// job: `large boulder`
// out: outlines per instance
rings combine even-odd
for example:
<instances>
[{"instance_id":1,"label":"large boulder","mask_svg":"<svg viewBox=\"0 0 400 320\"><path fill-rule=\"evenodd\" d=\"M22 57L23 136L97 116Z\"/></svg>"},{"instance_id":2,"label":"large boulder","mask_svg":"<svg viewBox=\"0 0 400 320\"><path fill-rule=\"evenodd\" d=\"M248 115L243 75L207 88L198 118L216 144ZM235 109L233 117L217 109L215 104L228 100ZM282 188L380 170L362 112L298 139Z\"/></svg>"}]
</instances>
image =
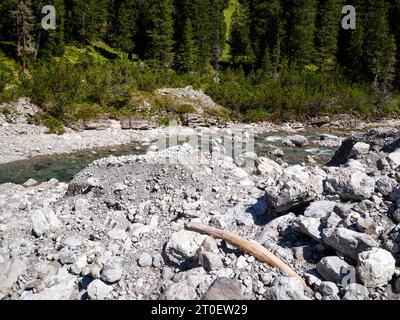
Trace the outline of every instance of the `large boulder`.
<instances>
[{"instance_id":1,"label":"large boulder","mask_svg":"<svg viewBox=\"0 0 400 320\"><path fill-rule=\"evenodd\" d=\"M394 258L391 253L383 249L377 248L370 249L372 250L361 252L358 257L357 274L360 281L367 287L375 288L376 287L387 285L392 278L396 271L396 262Z\"/></svg>"},{"instance_id":2,"label":"large boulder","mask_svg":"<svg viewBox=\"0 0 400 320\"><path fill-rule=\"evenodd\" d=\"M336 168L331 170L326 179L324 183L324 191L328 194L335 195L339 195L343 201L361 201L365 199L369 199L373 194L375 190L375 180L367 175L367 174L359 170L351 168Z\"/></svg>"},{"instance_id":3,"label":"large boulder","mask_svg":"<svg viewBox=\"0 0 400 320\"><path fill-rule=\"evenodd\" d=\"M280 165L274 161L270 159L264 157L260 157L257 162L257 168L259 173L263 175L274 174L281 174L284 172L283 171Z\"/></svg>"},{"instance_id":4,"label":"large boulder","mask_svg":"<svg viewBox=\"0 0 400 320\"><path fill-rule=\"evenodd\" d=\"M15 282L17 281L20 274L24 272L26 268L26 265L24 260L17 258L12 258L11 260L0 263L0 300L7 295L12 288Z\"/></svg>"},{"instance_id":5,"label":"large boulder","mask_svg":"<svg viewBox=\"0 0 400 320\"><path fill-rule=\"evenodd\" d=\"M308 217L321 218L326 217L329 213L333 212L333 210L337 203L332 201L322 200L318 201L315 201L311 203L309 207L305 210L304 216Z\"/></svg>"},{"instance_id":6,"label":"large boulder","mask_svg":"<svg viewBox=\"0 0 400 320\"><path fill-rule=\"evenodd\" d=\"M265 190L269 205L278 213L285 213L297 208L306 206L318 196L322 194L323 190L324 171L317 169L310 171L305 167L297 165L285 169L283 174L279 178L272 181L267 185Z\"/></svg>"},{"instance_id":7,"label":"large boulder","mask_svg":"<svg viewBox=\"0 0 400 320\"><path fill-rule=\"evenodd\" d=\"M357 261L358 254L366 250L379 246L379 244L369 235L362 233L356 232L352 230L344 228L327 228L322 231L322 237L325 244L351 258Z\"/></svg>"},{"instance_id":8,"label":"large boulder","mask_svg":"<svg viewBox=\"0 0 400 320\"><path fill-rule=\"evenodd\" d=\"M31 218L32 222L33 232L37 237L39 237L51 231L54 231L61 227L61 223L52 209L48 207L38 209L32 212Z\"/></svg>"},{"instance_id":9,"label":"large boulder","mask_svg":"<svg viewBox=\"0 0 400 320\"><path fill-rule=\"evenodd\" d=\"M344 275L346 275L345 271L351 266L345 261L336 256L328 256L330 257L325 257L320 260L317 265L317 271L326 281L330 281L336 283L340 283Z\"/></svg>"}]
</instances>

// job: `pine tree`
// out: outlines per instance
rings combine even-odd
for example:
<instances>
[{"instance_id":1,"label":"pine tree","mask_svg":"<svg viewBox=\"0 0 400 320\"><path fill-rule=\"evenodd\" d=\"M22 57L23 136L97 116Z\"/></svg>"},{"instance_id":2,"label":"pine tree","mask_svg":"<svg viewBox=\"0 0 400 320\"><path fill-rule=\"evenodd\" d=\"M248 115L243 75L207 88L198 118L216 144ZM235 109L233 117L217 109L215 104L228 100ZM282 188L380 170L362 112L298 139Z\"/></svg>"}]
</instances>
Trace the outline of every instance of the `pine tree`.
<instances>
[{"instance_id":1,"label":"pine tree","mask_svg":"<svg viewBox=\"0 0 400 320\"><path fill-rule=\"evenodd\" d=\"M72 7L68 17L69 23L68 30L71 34L73 40L77 40L83 45L95 40L100 39L104 30L104 17L105 9L108 5L108 1L104 2L101 0L71 0L67 7Z\"/></svg>"},{"instance_id":2,"label":"pine tree","mask_svg":"<svg viewBox=\"0 0 400 320\"><path fill-rule=\"evenodd\" d=\"M37 20L36 30L37 38L37 54L42 57L46 57L49 58L53 56L62 56L65 51L65 30L64 26L65 16L64 0L38 0L34 3L35 13ZM56 30L51 29L47 30L43 29L41 23L43 17L42 8L46 5L51 5L55 7L56 13Z\"/></svg>"},{"instance_id":3,"label":"pine tree","mask_svg":"<svg viewBox=\"0 0 400 320\"><path fill-rule=\"evenodd\" d=\"M390 18L390 22L395 41L396 41L397 52L396 59L396 81L395 81L397 88L400 88L400 23L399 25L400 17L400 0L392 0L391 3L391 7L390 11L391 15Z\"/></svg>"},{"instance_id":4,"label":"pine tree","mask_svg":"<svg viewBox=\"0 0 400 320\"><path fill-rule=\"evenodd\" d=\"M21 64L24 70L27 70L27 63L30 58L33 57L36 51L35 48L33 30L34 32L34 23L35 19L32 10L32 4L31 0L19 0L17 4L16 10L14 12L16 18L17 34L17 54L21 62Z\"/></svg>"},{"instance_id":5,"label":"pine tree","mask_svg":"<svg viewBox=\"0 0 400 320\"><path fill-rule=\"evenodd\" d=\"M387 1L379 0L365 0L366 5L365 10L365 18L364 61L367 71L367 76L375 88L385 91L393 79L394 60L396 48L390 30L388 20L388 15L389 5Z\"/></svg>"},{"instance_id":6,"label":"pine tree","mask_svg":"<svg viewBox=\"0 0 400 320\"><path fill-rule=\"evenodd\" d=\"M189 17L186 21L183 31L182 38L180 42L179 46L177 50L176 61L176 65L179 70L187 72L193 71L195 67L197 54L195 41L194 36L192 23Z\"/></svg>"},{"instance_id":7,"label":"pine tree","mask_svg":"<svg viewBox=\"0 0 400 320\"><path fill-rule=\"evenodd\" d=\"M11 13L15 10L17 2L16 0L1 0L0 3L0 40L15 40L15 33L14 29L15 23L13 15Z\"/></svg>"},{"instance_id":8,"label":"pine tree","mask_svg":"<svg viewBox=\"0 0 400 320\"><path fill-rule=\"evenodd\" d=\"M136 23L138 14L136 9L130 1L125 0L119 7L114 7L115 14L113 26L111 36L110 35L112 45L126 53L132 52L135 46L134 41L134 37L136 33Z\"/></svg>"},{"instance_id":9,"label":"pine tree","mask_svg":"<svg viewBox=\"0 0 400 320\"><path fill-rule=\"evenodd\" d=\"M231 58L233 63L238 64L253 64L255 61L255 55L251 44L250 35L250 26L249 9L247 3L243 5L238 7L232 17L231 31L230 36L229 45L230 43L230 52Z\"/></svg>"},{"instance_id":10,"label":"pine tree","mask_svg":"<svg viewBox=\"0 0 400 320\"><path fill-rule=\"evenodd\" d=\"M285 25L286 35L285 42L286 52L290 62L291 66L302 68L312 62L315 55L314 39L316 28L315 26L317 9L317 0L283 0L283 9L285 13Z\"/></svg>"},{"instance_id":11,"label":"pine tree","mask_svg":"<svg viewBox=\"0 0 400 320\"><path fill-rule=\"evenodd\" d=\"M258 66L265 70L266 65L270 66L273 73L277 76L282 57L282 40L284 36L284 32L282 14L281 0L271 0L267 1L263 0L250 0L249 4L251 24L251 40L253 44L254 52L257 58Z\"/></svg>"},{"instance_id":12,"label":"pine tree","mask_svg":"<svg viewBox=\"0 0 400 320\"><path fill-rule=\"evenodd\" d=\"M365 81L364 51L365 27L364 29L365 21L365 0L354 0L349 3L356 8L356 30L345 30L340 27L339 38L339 43L338 58L347 76L354 82L361 81Z\"/></svg>"},{"instance_id":13,"label":"pine tree","mask_svg":"<svg viewBox=\"0 0 400 320\"><path fill-rule=\"evenodd\" d=\"M318 0L318 13L316 37L316 49L317 47L316 61L323 71L334 69L336 62L336 57L338 46L338 42L339 30L341 22L341 9L343 5L343 0Z\"/></svg>"},{"instance_id":14,"label":"pine tree","mask_svg":"<svg viewBox=\"0 0 400 320\"><path fill-rule=\"evenodd\" d=\"M148 59L159 62L161 67L170 67L173 61L174 55L173 49L174 43L173 37L174 33L173 22L173 13L174 9L172 4L172 0L153 0L149 10L149 28L147 31L147 35L149 39L149 43L147 55Z\"/></svg>"}]
</instances>

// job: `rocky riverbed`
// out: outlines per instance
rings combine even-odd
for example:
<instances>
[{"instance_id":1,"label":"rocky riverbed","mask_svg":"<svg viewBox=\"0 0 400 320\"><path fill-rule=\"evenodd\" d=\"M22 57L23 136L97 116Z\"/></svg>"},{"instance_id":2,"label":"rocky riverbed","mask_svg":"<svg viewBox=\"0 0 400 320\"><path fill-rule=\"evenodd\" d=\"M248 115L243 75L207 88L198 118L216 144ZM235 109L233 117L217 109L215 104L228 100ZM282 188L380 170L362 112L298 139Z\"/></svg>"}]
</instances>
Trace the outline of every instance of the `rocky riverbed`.
<instances>
[{"instance_id":1,"label":"rocky riverbed","mask_svg":"<svg viewBox=\"0 0 400 320\"><path fill-rule=\"evenodd\" d=\"M95 161L67 184L54 180L39 184L30 180L23 185L4 184L0 187L0 297L4 299L285 299L349 300L356 299L400 299L399 243L400 130L380 128L351 137L343 142L328 165L289 165L247 152L235 160L227 156L219 144L214 145L212 154L202 152L186 144L157 152L153 149L144 155L106 158ZM231 231L247 239L256 241L279 257L307 281L308 288L304 289L300 281L262 263L225 242L184 230L184 223L189 220ZM248 165L249 158L257 165L253 168ZM301 138L290 139L300 145Z\"/></svg>"},{"instance_id":2,"label":"rocky riverbed","mask_svg":"<svg viewBox=\"0 0 400 320\"><path fill-rule=\"evenodd\" d=\"M314 119L314 126L325 127L323 135L298 123L249 125L227 124L222 128L210 127L175 127L144 130L123 130L117 126L102 130L68 131L64 136L48 135L45 128L27 124L25 119L37 110L28 101L17 102L18 118L0 117L0 163L44 155L61 154L96 148L113 148L134 142L143 147L143 155L111 156L94 161L70 181L64 183L54 179L41 183L31 179L20 185L9 183L0 185L0 299L113 299L228 299L381 300L400 298L400 131L393 120L371 124L357 122L353 128L364 132L353 133L348 130L337 133L344 123L327 123L327 119ZM306 281L308 288L304 288L301 281L258 261L224 241L185 230L185 221L197 222L233 232L246 239L258 242L292 268ZM172 141L177 136L207 137L206 148L200 148L190 139L177 145ZM233 136L239 152L232 151L222 137ZM256 134L256 145L263 142L253 150L243 146L254 141L251 134ZM337 150L335 154L327 153L318 158L316 150ZM286 157L294 150L301 150L302 157ZM374 124L382 127L369 130Z\"/></svg>"}]
</instances>

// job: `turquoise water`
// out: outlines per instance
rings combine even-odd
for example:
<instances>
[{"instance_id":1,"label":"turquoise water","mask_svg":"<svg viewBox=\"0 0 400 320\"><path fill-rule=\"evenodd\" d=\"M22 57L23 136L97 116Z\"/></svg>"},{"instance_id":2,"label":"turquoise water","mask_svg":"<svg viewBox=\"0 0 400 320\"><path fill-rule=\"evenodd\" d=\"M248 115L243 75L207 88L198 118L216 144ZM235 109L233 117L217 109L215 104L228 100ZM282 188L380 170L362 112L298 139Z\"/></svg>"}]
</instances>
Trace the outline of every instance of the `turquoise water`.
<instances>
[{"instance_id":1,"label":"turquoise water","mask_svg":"<svg viewBox=\"0 0 400 320\"><path fill-rule=\"evenodd\" d=\"M145 152L141 149L137 149L137 146L131 145L109 150L102 150L82 152L74 154L68 155L37 157L27 160L19 161L4 165L0 165L0 184L11 182L18 184L22 184L31 178L41 182L47 181L53 178L63 182L69 182L74 176L85 168L90 163L98 159L112 155L118 156L134 154L141 154Z\"/></svg>"},{"instance_id":2,"label":"turquoise water","mask_svg":"<svg viewBox=\"0 0 400 320\"><path fill-rule=\"evenodd\" d=\"M69 182L74 176L85 168L90 163L98 159L112 155L116 156L144 154L146 149L140 148L136 145L130 145L108 150L87 151L69 155L38 157L32 159L15 162L8 164L0 165L0 184L11 182L21 184L32 178L41 182L47 181L53 178L63 182ZM271 133L256 137L255 142L255 152L260 156L266 156L276 160L268 154L270 149L278 147L283 150L285 154L283 160L290 164L297 164L307 161L307 156L312 155L318 162L323 163L328 161L333 155L337 148L328 148L313 144L309 145L305 148L289 147L282 145L281 142L288 133ZM320 134L326 132L317 132L303 133L310 141L317 140ZM334 134L345 136L336 131ZM207 149L202 146L203 150Z\"/></svg>"}]
</instances>

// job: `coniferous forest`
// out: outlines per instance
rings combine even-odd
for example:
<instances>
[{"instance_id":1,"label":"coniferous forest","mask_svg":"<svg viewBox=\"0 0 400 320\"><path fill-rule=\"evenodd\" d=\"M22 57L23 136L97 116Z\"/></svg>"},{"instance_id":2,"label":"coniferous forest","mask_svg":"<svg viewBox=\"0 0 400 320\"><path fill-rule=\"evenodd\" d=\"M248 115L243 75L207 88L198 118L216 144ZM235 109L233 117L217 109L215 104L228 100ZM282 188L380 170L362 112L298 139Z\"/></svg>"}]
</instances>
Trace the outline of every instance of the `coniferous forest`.
<instances>
[{"instance_id":1,"label":"coniferous forest","mask_svg":"<svg viewBox=\"0 0 400 320\"><path fill-rule=\"evenodd\" d=\"M0 5L0 101L12 100L20 96L28 96L43 109L43 115L56 124L84 117L90 118L103 112L115 114L134 114L144 99L152 99L152 92L158 88L190 85L203 89L216 101L230 110L229 116L240 121L282 120L335 113L349 113L368 116L390 116L400 109L398 94L400 84L400 0L139 0L1 0ZM342 9L344 5L353 5L356 10L356 30L342 28ZM56 29L45 30L41 23L44 16L41 9L46 5L53 5L56 10ZM173 109L168 102L157 99L153 104L161 109Z\"/></svg>"}]
</instances>

